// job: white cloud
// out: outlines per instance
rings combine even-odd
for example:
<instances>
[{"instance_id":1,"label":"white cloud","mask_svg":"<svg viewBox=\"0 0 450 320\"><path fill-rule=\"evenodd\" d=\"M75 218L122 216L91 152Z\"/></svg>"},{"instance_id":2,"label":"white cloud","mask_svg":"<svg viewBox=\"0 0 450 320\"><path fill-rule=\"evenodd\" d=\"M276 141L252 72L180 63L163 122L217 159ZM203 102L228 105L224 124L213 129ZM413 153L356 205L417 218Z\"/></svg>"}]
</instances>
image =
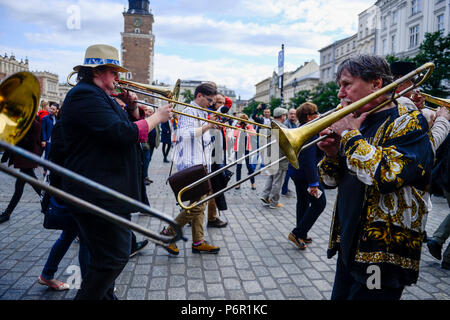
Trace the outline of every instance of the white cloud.
<instances>
[{"instance_id":1,"label":"white cloud","mask_svg":"<svg viewBox=\"0 0 450 320\"><path fill-rule=\"evenodd\" d=\"M235 90L237 95L241 95L244 98L251 98L254 94L254 84L271 75L273 70L270 66L258 65L250 63L243 64L236 60L224 58L220 59L213 59L202 61L195 61L191 59L173 55L165 55L156 53L155 58L155 77L161 81L167 83L174 83L178 78L182 79L203 80L213 81L220 85L225 85L227 88Z\"/></svg>"},{"instance_id":2,"label":"white cloud","mask_svg":"<svg viewBox=\"0 0 450 320\"><path fill-rule=\"evenodd\" d=\"M93 43L107 43L120 42L120 32L123 31L123 19L122 15L123 5L106 1L93 1L81 0L77 2L66 0L49 0L44 2L40 0L12 1L0 0L0 3L18 23L30 23L40 27L35 30L29 32L25 32L25 37L30 43L63 47L67 47L86 46ZM68 23L74 17L74 13L68 10L74 6L79 7L80 28L69 28Z\"/></svg>"},{"instance_id":3,"label":"white cloud","mask_svg":"<svg viewBox=\"0 0 450 320\"><path fill-rule=\"evenodd\" d=\"M183 0L171 1L155 0L150 3L155 17L153 29L156 38L154 71L155 79L166 82L177 78L211 80L223 84L249 98L254 94L254 84L270 76L276 66L277 54L283 42L286 51L285 70L290 72L307 61L318 58L318 50L338 39L356 32L356 22L359 13L372 5L374 0L241 0L231 1ZM8 53L13 52L19 57L29 57L32 70L46 70L58 73L62 82L72 68L82 60L85 48L96 43L108 43L120 49L120 34L123 30L123 18L122 13L127 1L109 0L36 0L18 1L0 0L1 12L7 12L8 18L29 29L21 34L13 35L18 39L23 39L24 45L16 48L10 48L5 40L12 35L1 34L0 47L6 47ZM67 10L72 4L80 7L81 29L70 30L66 25L71 13ZM199 53L205 49L215 54L211 58ZM255 61L264 61L261 65ZM161 54L163 47L165 54Z\"/></svg>"}]
</instances>

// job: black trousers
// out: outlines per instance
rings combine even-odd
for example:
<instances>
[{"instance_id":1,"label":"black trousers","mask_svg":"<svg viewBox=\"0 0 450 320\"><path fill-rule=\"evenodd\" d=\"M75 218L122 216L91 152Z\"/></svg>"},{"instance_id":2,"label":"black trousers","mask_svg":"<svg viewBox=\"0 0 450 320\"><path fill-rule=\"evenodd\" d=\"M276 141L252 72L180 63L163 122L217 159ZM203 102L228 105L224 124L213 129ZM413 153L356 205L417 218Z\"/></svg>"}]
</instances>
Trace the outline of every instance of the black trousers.
<instances>
[{"instance_id":1,"label":"black trousers","mask_svg":"<svg viewBox=\"0 0 450 320\"><path fill-rule=\"evenodd\" d=\"M116 300L117 298L114 293L114 284L116 279L120 274L128 262L131 249L131 231L126 227L110 222L103 218L87 212L80 212L79 210L72 214L79 226L80 235L88 247L91 257L86 276L83 280L74 300ZM121 217L131 220L130 214Z\"/></svg>"},{"instance_id":2,"label":"black trousers","mask_svg":"<svg viewBox=\"0 0 450 320\"><path fill-rule=\"evenodd\" d=\"M167 157L171 148L171 143L163 143L162 146L162 150L164 159L167 160Z\"/></svg>"},{"instance_id":3,"label":"black trousers","mask_svg":"<svg viewBox=\"0 0 450 320\"><path fill-rule=\"evenodd\" d=\"M21 198L23 194L25 183L24 181L20 179L16 179L15 188L14 193L4 213L8 215L11 215ZM29 168L25 169L20 169L20 173L21 172L37 179L33 168ZM38 195L40 196L40 189L36 187L33 186L33 188Z\"/></svg>"},{"instance_id":4,"label":"black trousers","mask_svg":"<svg viewBox=\"0 0 450 320\"><path fill-rule=\"evenodd\" d=\"M404 288L398 288L382 287L379 289L369 289L366 284L356 281L344 264L341 258L341 254L338 253L336 272L332 293L331 300L388 300L393 301L400 300Z\"/></svg>"}]
</instances>

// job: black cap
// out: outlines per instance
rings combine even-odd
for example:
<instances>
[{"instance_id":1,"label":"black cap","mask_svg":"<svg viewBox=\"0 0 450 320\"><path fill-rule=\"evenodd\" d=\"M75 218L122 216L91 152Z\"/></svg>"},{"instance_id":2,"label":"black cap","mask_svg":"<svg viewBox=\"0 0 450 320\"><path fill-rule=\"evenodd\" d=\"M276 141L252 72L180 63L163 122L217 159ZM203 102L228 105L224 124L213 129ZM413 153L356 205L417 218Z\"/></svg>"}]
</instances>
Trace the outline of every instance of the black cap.
<instances>
[{"instance_id":1,"label":"black cap","mask_svg":"<svg viewBox=\"0 0 450 320\"><path fill-rule=\"evenodd\" d=\"M390 66L391 72L394 77L403 76L407 74L416 69L416 65L414 62L402 61L397 61L390 64Z\"/></svg>"}]
</instances>

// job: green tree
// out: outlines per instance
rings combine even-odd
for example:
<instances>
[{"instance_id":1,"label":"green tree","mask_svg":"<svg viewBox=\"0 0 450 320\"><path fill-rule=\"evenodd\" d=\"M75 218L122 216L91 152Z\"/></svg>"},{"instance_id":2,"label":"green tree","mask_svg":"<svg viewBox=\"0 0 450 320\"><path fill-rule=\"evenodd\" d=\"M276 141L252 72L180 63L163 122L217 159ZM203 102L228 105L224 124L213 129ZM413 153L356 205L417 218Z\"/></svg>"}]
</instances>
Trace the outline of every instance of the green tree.
<instances>
[{"instance_id":1,"label":"green tree","mask_svg":"<svg viewBox=\"0 0 450 320\"><path fill-rule=\"evenodd\" d=\"M413 58L407 57L401 57L401 58L394 55L387 55L385 58L388 64L390 64L397 61L401 60L402 61L406 61L413 62Z\"/></svg>"},{"instance_id":2,"label":"green tree","mask_svg":"<svg viewBox=\"0 0 450 320\"><path fill-rule=\"evenodd\" d=\"M450 77L450 71L449 67L450 63L450 35L444 36L439 32L425 34L425 39L419 47L419 53L414 58L414 62L416 62L417 66L420 66L427 62L433 62L435 66L434 70L429 79L422 84L422 90L425 92L434 96L446 98L450 94L450 90L443 83L443 81L447 81Z\"/></svg>"},{"instance_id":3,"label":"green tree","mask_svg":"<svg viewBox=\"0 0 450 320\"><path fill-rule=\"evenodd\" d=\"M269 105L271 112L272 116L273 114L274 109L281 106L281 100L282 99L273 97L270 99L270 103Z\"/></svg>"},{"instance_id":4,"label":"green tree","mask_svg":"<svg viewBox=\"0 0 450 320\"><path fill-rule=\"evenodd\" d=\"M261 102L257 101L253 101L249 103L248 104L242 111L250 118L253 112Z\"/></svg>"},{"instance_id":5,"label":"green tree","mask_svg":"<svg viewBox=\"0 0 450 320\"><path fill-rule=\"evenodd\" d=\"M308 90L302 90L297 92L293 98L290 98L289 107L292 108L296 108L303 103L312 99L312 92Z\"/></svg>"},{"instance_id":6,"label":"green tree","mask_svg":"<svg viewBox=\"0 0 450 320\"><path fill-rule=\"evenodd\" d=\"M318 110L322 113L326 111L334 108L340 103L340 99L337 97L339 90L339 86L335 82L331 82L325 83L320 82L313 90L313 97L312 102L318 106Z\"/></svg>"},{"instance_id":7,"label":"green tree","mask_svg":"<svg viewBox=\"0 0 450 320\"><path fill-rule=\"evenodd\" d=\"M191 91L190 89L186 89L188 90L184 90L181 94L182 98L183 96L184 103L189 103L194 100L194 95Z\"/></svg>"}]
</instances>

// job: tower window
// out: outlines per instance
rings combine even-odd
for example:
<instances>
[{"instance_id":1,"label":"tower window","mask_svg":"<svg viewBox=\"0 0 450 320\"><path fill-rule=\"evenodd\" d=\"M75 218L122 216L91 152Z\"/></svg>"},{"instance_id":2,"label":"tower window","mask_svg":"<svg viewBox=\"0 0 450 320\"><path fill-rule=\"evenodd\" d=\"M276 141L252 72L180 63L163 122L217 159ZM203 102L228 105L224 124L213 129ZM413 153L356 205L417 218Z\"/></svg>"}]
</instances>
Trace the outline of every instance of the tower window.
<instances>
[{"instance_id":1,"label":"tower window","mask_svg":"<svg viewBox=\"0 0 450 320\"><path fill-rule=\"evenodd\" d=\"M140 33L140 29L138 28L136 28L135 31L136 34L139 34Z\"/></svg>"}]
</instances>

